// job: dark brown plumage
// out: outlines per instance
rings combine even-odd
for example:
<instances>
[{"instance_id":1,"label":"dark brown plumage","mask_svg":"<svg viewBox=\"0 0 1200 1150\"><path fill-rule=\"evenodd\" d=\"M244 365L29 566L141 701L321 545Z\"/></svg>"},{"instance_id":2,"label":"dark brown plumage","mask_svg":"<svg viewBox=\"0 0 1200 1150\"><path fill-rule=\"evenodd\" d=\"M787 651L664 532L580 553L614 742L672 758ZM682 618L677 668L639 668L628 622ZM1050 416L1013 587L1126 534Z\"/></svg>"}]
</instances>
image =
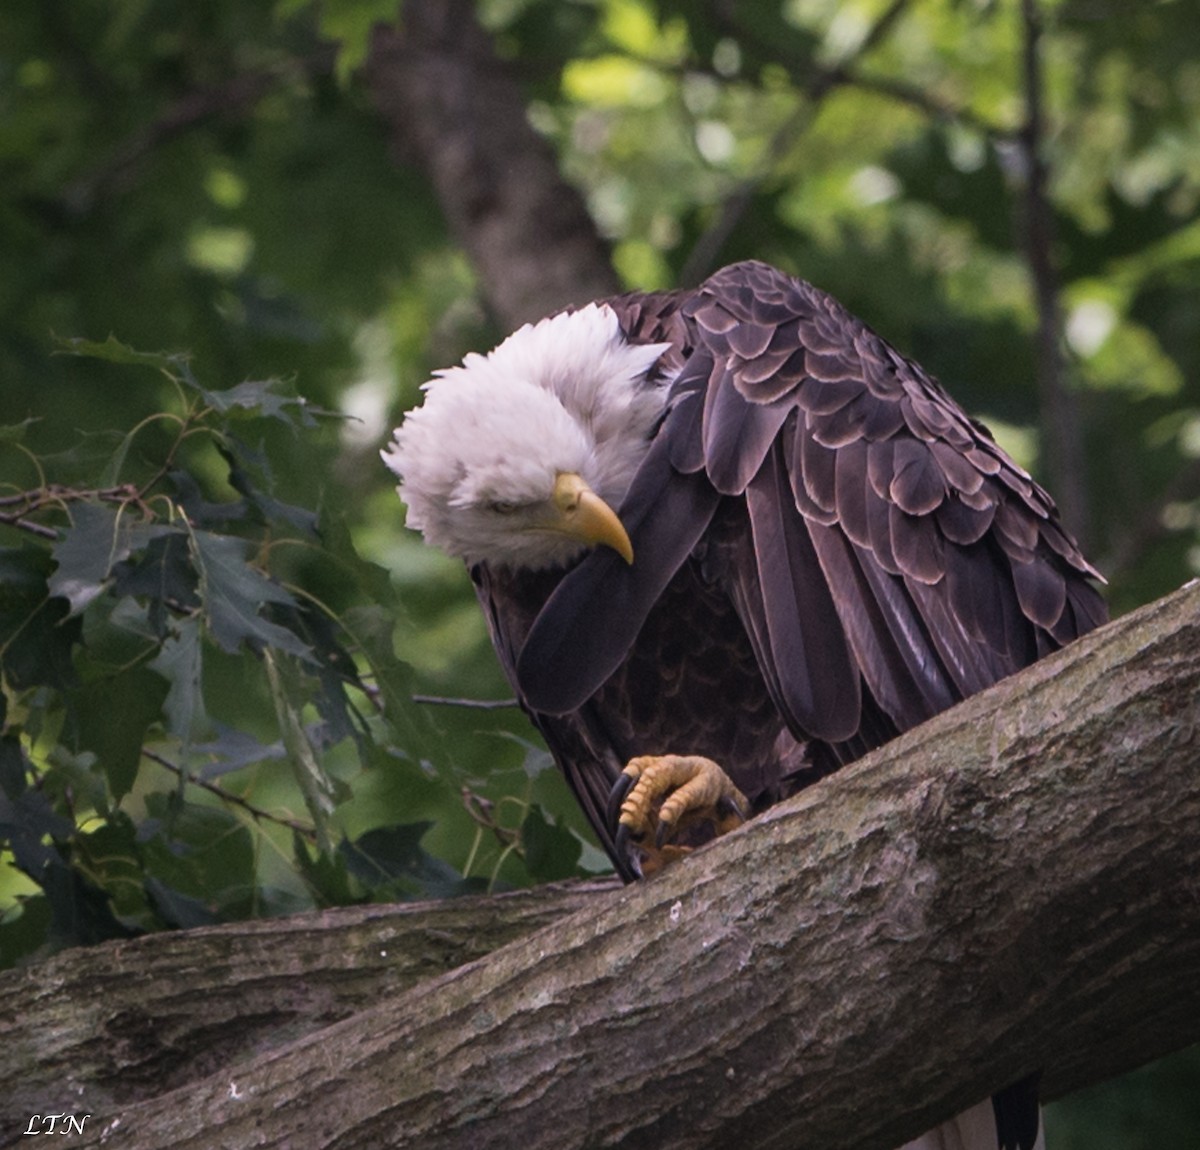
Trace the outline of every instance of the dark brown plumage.
<instances>
[{"instance_id":1,"label":"dark brown plumage","mask_svg":"<svg viewBox=\"0 0 1200 1150\"><path fill-rule=\"evenodd\" d=\"M1052 501L932 379L824 293L759 262L724 268L694 292L628 295L609 301L630 341L671 343L662 370L677 373L661 422L619 512L638 560L630 567L607 548L590 552L569 571L531 575L477 565L472 571L502 662L618 868L628 879L632 872L603 816L607 796L626 760L643 753L698 753L718 761L759 809L1081 635L1106 617L1091 568L1059 523Z\"/></svg>"}]
</instances>

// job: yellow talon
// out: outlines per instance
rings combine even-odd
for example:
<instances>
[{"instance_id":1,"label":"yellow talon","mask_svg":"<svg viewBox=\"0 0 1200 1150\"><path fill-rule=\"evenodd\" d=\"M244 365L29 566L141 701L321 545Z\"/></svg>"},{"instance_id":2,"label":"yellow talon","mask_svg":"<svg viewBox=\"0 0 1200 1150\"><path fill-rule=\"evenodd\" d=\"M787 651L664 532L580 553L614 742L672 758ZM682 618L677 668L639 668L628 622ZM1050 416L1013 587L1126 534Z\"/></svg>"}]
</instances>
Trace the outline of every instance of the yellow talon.
<instances>
[{"instance_id":1,"label":"yellow talon","mask_svg":"<svg viewBox=\"0 0 1200 1150\"><path fill-rule=\"evenodd\" d=\"M634 757L624 768L624 775L634 783L621 804L618 823L633 840L638 841L643 874L648 874L685 855L695 843L670 842L703 823L712 828L708 835L690 836L698 842L727 833L744 823L749 809L748 801L718 764L707 758L690 754Z\"/></svg>"}]
</instances>

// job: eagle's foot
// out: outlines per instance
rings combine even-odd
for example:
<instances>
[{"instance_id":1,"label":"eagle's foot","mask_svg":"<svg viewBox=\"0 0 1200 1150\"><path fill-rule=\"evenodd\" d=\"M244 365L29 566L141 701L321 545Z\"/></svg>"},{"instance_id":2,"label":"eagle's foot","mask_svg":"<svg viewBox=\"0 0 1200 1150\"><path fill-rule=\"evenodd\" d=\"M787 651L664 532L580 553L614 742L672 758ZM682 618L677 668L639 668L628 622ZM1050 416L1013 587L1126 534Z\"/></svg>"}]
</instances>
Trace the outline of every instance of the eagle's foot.
<instances>
[{"instance_id":1,"label":"eagle's foot","mask_svg":"<svg viewBox=\"0 0 1200 1150\"><path fill-rule=\"evenodd\" d=\"M627 764L610 797L610 819L615 815L617 848L624 857L635 856L640 872L646 876L687 854L693 847L688 838L701 842L738 828L748 817L749 803L722 768L709 758L689 755L637 756ZM708 833L693 834L694 827Z\"/></svg>"}]
</instances>

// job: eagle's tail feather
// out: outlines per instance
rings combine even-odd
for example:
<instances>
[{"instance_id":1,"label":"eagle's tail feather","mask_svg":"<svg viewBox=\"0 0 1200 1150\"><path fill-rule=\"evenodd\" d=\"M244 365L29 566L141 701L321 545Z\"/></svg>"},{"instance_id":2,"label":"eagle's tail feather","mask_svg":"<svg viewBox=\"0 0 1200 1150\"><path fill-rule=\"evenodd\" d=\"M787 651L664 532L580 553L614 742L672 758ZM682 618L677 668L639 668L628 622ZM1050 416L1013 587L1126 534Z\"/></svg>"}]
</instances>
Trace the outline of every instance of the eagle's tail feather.
<instances>
[{"instance_id":1,"label":"eagle's tail feather","mask_svg":"<svg viewBox=\"0 0 1200 1150\"><path fill-rule=\"evenodd\" d=\"M900 1150L998 1150L998 1139L995 1113L992 1101L988 1099L960 1114L954 1119L905 1144ZM1039 1119L1037 1137L1030 1150L1045 1150L1044 1133Z\"/></svg>"}]
</instances>

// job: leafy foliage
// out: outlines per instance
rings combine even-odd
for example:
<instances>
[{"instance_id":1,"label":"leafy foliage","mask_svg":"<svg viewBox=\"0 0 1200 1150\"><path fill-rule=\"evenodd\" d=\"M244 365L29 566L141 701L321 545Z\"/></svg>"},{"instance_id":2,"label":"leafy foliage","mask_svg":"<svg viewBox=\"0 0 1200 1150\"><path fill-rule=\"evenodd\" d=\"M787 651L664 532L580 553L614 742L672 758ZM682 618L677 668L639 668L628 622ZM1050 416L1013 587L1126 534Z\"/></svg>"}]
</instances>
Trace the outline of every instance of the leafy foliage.
<instances>
[{"instance_id":1,"label":"leafy foliage","mask_svg":"<svg viewBox=\"0 0 1200 1150\"><path fill-rule=\"evenodd\" d=\"M488 886L429 854L423 844L431 819L385 823L386 805L367 829L348 832L342 812L362 778L414 775L433 787L453 785L436 727L411 696L410 674L393 653L390 631L397 601L383 571L357 556L345 526L327 505L318 512L285 500L274 479L274 461L290 450L311 450L323 425L339 423L269 379L216 390L200 384L186 356L139 353L110 337L102 343L71 340L69 351L141 374L152 368L172 386L175 404L112 442L100 488L55 482L49 462L30 457L43 481L0 498L0 520L25 538L0 550L0 838L24 884L0 924L0 945L7 963L46 943L58 946L334 902L445 896ZM574 874L582 843L536 808L500 844L504 855L527 854L532 876Z\"/></svg>"}]
</instances>

